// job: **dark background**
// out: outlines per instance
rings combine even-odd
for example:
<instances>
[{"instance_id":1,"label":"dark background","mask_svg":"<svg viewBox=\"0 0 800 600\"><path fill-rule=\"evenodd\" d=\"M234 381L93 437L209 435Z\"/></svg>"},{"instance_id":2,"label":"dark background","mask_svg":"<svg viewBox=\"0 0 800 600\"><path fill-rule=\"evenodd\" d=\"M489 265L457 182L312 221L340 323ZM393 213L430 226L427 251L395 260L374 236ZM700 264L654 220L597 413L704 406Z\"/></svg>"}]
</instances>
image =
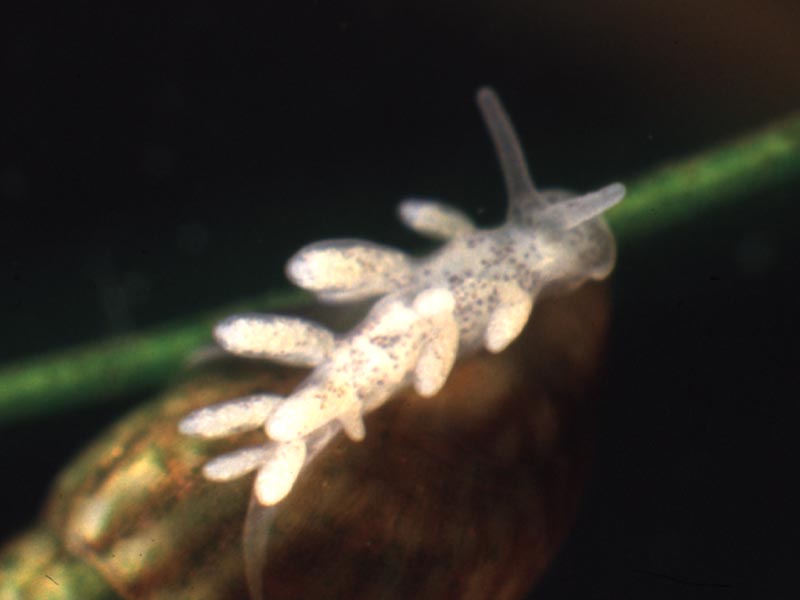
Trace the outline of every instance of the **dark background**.
<instances>
[{"instance_id":1,"label":"dark background","mask_svg":"<svg viewBox=\"0 0 800 600\"><path fill-rule=\"evenodd\" d=\"M129 4L30 2L4 7L0 16L0 270L1 360L12 360L163 322L283 285L283 262L300 244L329 236L359 236L410 247L417 241L395 222L394 205L405 195L432 196L457 204L483 223L496 223L503 214L501 179L472 98L478 85L491 84L499 91L522 137L537 183L585 189L620 180L800 109L800 5L792 0L545 2L374 1L265 3L236 11L208 2L173 2L157 9ZM797 495L792 495L796 465L796 299L798 187L773 191L632 248L623 246L614 282L615 314L601 436L594 472L578 524L536 598L789 598L795 579ZM3 538L32 519L52 477L68 457L139 398L123 398L84 413L0 427L0 468L3 474Z\"/></svg>"}]
</instances>

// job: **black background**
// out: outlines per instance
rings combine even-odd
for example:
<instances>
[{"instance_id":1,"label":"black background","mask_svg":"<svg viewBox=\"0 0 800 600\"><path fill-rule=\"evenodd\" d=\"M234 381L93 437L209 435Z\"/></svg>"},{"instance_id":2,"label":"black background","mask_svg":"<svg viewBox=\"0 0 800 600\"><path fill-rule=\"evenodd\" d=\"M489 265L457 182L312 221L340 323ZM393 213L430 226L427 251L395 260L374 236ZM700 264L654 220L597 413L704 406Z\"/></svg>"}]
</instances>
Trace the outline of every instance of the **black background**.
<instances>
[{"instance_id":1,"label":"black background","mask_svg":"<svg viewBox=\"0 0 800 600\"><path fill-rule=\"evenodd\" d=\"M359 236L411 247L416 241L396 224L393 205L405 195L433 196L455 203L484 223L497 223L504 210L499 172L472 99L477 86L490 83L499 91L520 133L537 183L586 189L636 174L789 113L800 106L800 5L789 0L559 2L374 1L265 3L235 10L208 2L172 2L155 9L136 4L22 2L2 9L0 112L0 360L12 360L181 317L283 284L284 259L304 242L332 236ZM578 524L536 598L789 598L796 559L796 420L796 301L798 187L778 190L622 251L614 281L615 317L598 459ZM0 428L4 537L31 521L52 477L68 457L138 398L126 398L99 409Z\"/></svg>"}]
</instances>

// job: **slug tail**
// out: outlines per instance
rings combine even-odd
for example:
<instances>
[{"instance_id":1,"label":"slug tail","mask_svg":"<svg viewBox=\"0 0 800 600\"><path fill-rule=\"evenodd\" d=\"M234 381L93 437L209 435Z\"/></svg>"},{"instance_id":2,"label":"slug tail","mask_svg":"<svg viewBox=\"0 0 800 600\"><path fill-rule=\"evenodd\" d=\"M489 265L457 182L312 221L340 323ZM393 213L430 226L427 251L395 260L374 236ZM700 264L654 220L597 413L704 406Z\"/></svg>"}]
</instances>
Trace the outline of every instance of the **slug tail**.
<instances>
[{"instance_id":1,"label":"slug tail","mask_svg":"<svg viewBox=\"0 0 800 600\"><path fill-rule=\"evenodd\" d=\"M264 600L263 573L266 562L266 554L269 532L275 516L275 506L263 506L258 500L256 494L252 492L244 525L242 538L245 569L245 573L250 600Z\"/></svg>"}]
</instances>

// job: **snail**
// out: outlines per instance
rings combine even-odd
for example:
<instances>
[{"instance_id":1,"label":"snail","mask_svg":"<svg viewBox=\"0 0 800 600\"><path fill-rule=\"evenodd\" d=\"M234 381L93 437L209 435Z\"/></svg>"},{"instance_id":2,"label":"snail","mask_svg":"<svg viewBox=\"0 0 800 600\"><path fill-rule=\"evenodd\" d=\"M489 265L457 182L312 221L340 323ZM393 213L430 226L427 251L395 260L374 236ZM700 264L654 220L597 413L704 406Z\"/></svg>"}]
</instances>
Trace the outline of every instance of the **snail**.
<instances>
[{"instance_id":1,"label":"snail","mask_svg":"<svg viewBox=\"0 0 800 600\"><path fill-rule=\"evenodd\" d=\"M230 316L214 330L218 341L230 353L193 364L170 389L124 418L93 443L57 478L39 524L0 550L0 598L164 599L299 598L522 598L547 567L574 518L589 456L595 394L608 324L608 294L601 283L579 284L608 276L615 260L614 239L599 215L625 194L619 183L583 196L534 189L515 133L493 90L482 88L477 99L499 155L511 203L505 225L480 230L453 207L412 199L401 204L400 217L414 230L447 243L430 257L415 259L401 252L362 242L320 242L303 249L288 263L288 277L329 304L311 319L299 306L287 306L284 314ZM377 298L365 316L348 314L344 303ZM254 486L239 475L258 470ZM244 545L240 545L245 508Z\"/></svg>"}]
</instances>

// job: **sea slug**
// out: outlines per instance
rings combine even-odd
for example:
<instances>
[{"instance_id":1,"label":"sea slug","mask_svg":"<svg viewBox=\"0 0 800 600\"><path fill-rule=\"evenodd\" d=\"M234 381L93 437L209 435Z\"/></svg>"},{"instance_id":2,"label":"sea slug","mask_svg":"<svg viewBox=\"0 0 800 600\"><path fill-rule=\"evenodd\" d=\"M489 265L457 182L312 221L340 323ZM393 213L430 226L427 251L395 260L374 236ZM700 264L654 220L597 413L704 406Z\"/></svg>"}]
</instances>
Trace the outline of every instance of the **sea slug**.
<instances>
[{"instance_id":1,"label":"sea slug","mask_svg":"<svg viewBox=\"0 0 800 600\"><path fill-rule=\"evenodd\" d=\"M580 196L560 190L537 190L531 180L518 138L494 90L482 87L476 99L498 154L509 198L508 218L499 228L479 229L458 209L436 202L414 199L401 202L398 215L407 226L419 233L446 243L429 257L415 259L402 251L359 240L326 240L304 247L290 259L285 270L290 280L326 302L346 302L379 297L360 324L342 336L301 318L255 314L234 315L219 323L213 332L218 343L228 352L312 369L289 397L262 394L239 398L193 412L180 423L181 432L211 439L264 427L265 443L218 457L205 464L204 475L211 480L227 481L257 470L253 495L262 506L272 506L287 496L301 470L341 428L355 442L366 436L363 416L386 402L398 388L411 384L420 396L433 396L443 387L457 357L483 348L494 353L504 350L520 333L531 315L536 299L545 291L572 289L588 279L604 279L614 267L615 240L600 214L623 199L625 188L620 182Z\"/></svg>"}]
</instances>

